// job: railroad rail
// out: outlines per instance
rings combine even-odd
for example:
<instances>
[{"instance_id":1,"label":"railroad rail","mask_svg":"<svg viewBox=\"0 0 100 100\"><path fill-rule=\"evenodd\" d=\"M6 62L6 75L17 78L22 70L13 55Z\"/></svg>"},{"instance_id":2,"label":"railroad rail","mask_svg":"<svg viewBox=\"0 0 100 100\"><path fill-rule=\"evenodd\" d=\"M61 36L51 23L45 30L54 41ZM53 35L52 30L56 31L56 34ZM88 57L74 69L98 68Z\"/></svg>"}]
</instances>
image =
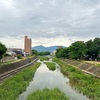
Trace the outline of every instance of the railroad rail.
<instances>
[{"instance_id":1,"label":"railroad rail","mask_svg":"<svg viewBox=\"0 0 100 100\"><path fill-rule=\"evenodd\" d=\"M11 77L17 73L21 71L23 71L21 70L35 63L38 59L39 58L35 58L35 59L27 64L12 70L6 72L0 75L0 83L1 83L10 77Z\"/></svg>"}]
</instances>

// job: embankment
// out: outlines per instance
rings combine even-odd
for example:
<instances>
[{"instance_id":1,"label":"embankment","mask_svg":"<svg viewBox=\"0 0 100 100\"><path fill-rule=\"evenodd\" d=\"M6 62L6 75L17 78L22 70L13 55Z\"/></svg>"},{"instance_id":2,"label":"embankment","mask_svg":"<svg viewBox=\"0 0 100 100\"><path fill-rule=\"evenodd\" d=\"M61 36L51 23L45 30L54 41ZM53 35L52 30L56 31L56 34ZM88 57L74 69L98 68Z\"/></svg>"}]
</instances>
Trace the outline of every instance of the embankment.
<instances>
[{"instance_id":1,"label":"embankment","mask_svg":"<svg viewBox=\"0 0 100 100\"><path fill-rule=\"evenodd\" d=\"M81 70L86 73L90 74L98 78L100 78L100 67L97 66L93 64L81 62L82 61L71 60L67 59L63 59L64 62L77 68Z\"/></svg>"},{"instance_id":2,"label":"embankment","mask_svg":"<svg viewBox=\"0 0 100 100\"><path fill-rule=\"evenodd\" d=\"M21 61L10 64L0 66L0 75L4 73L15 69L28 64L29 62L31 66L31 62L36 59L38 58L35 56L34 57L23 60L21 60Z\"/></svg>"}]
</instances>

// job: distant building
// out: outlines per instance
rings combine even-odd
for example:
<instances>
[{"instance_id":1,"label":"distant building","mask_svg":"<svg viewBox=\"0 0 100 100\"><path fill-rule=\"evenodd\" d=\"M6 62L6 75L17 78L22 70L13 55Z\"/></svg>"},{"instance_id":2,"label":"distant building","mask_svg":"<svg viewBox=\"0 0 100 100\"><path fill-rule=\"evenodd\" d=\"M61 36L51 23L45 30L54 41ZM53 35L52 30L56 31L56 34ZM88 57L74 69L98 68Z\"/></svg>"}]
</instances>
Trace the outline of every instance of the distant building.
<instances>
[{"instance_id":1,"label":"distant building","mask_svg":"<svg viewBox=\"0 0 100 100\"><path fill-rule=\"evenodd\" d=\"M10 55L11 56L16 56L16 53L11 49L13 48L7 48L7 50L6 54Z\"/></svg>"},{"instance_id":2,"label":"distant building","mask_svg":"<svg viewBox=\"0 0 100 100\"><path fill-rule=\"evenodd\" d=\"M20 48L8 48L6 53L10 55L11 56L23 55L24 57L24 51Z\"/></svg>"},{"instance_id":3,"label":"distant building","mask_svg":"<svg viewBox=\"0 0 100 100\"><path fill-rule=\"evenodd\" d=\"M63 46L58 46L58 49L63 48Z\"/></svg>"},{"instance_id":4,"label":"distant building","mask_svg":"<svg viewBox=\"0 0 100 100\"><path fill-rule=\"evenodd\" d=\"M32 51L31 53L31 47L32 43L31 39L30 39L26 36L25 36L24 49L24 50L27 54L31 55Z\"/></svg>"}]
</instances>

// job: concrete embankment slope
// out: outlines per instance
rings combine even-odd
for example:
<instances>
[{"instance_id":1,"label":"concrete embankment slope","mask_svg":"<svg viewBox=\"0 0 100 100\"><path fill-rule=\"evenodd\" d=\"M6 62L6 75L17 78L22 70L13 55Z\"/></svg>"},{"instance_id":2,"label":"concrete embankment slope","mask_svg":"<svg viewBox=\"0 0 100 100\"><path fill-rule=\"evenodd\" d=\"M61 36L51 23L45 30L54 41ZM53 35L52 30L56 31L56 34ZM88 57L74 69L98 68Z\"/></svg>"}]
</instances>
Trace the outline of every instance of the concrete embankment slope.
<instances>
[{"instance_id":1,"label":"concrete embankment slope","mask_svg":"<svg viewBox=\"0 0 100 100\"><path fill-rule=\"evenodd\" d=\"M36 56L34 57L23 60L13 63L1 66L0 67L0 75L6 72L19 68L22 66L29 65L31 65L32 61L38 58Z\"/></svg>"},{"instance_id":2,"label":"concrete embankment slope","mask_svg":"<svg viewBox=\"0 0 100 100\"><path fill-rule=\"evenodd\" d=\"M83 62L74 60L64 59L62 60L67 64L71 65L81 70L86 73L90 74L98 78L100 78L100 67L96 66L96 65Z\"/></svg>"}]
</instances>

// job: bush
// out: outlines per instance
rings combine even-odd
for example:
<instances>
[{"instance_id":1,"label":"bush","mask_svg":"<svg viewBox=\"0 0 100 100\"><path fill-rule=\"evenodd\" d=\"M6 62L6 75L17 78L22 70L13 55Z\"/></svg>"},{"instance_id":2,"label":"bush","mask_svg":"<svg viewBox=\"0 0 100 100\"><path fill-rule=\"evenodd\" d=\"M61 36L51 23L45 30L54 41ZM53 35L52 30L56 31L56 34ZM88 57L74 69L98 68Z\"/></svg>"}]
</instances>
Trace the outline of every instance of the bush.
<instances>
[{"instance_id":1,"label":"bush","mask_svg":"<svg viewBox=\"0 0 100 100\"><path fill-rule=\"evenodd\" d=\"M22 56L21 55L17 55L18 60L19 59L22 59Z\"/></svg>"},{"instance_id":2,"label":"bush","mask_svg":"<svg viewBox=\"0 0 100 100\"><path fill-rule=\"evenodd\" d=\"M40 58L40 61L44 61L44 60L48 61L49 59L49 57L42 56L38 57Z\"/></svg>"},{"instance_id":3,"label":"bush","mask_svg":"<svg viewBox=\"0 0 100 100\"><path fill-rule=\"evenodd\" d=\"M61 59L54 58L53 61L57 62L61 67L61 71L70 78L70 83L73 87L74 88L78 90L80 91L78 92L81 92L86 95L90 98L92 99L90 100L100 100L100 79L98 79L90 75L86 74L72 66L70 66L60 60Z\"/></svg>"},{"instance_id":4,"label":"bush","mask_svg":"<svg viewBox=\"0 0 100 100\"><path fill-rule=\"evenodd\" d=\"M30 81L31 80L32 80L34 74L37 68L39 67L40 63L36 63L33 68L33 66L32 66L25 69L16 75L12 77L7 80L1 85L0 86L0 100L17 100L17 99L20 93L21 94L24 90L25 92L25 90L28 85Z\"/></svg>"},{"instance_id":5,"label":"bush","mask_svg":"<svg viewBox=\"0 0 100 100\"><path fill-rule=\"evenodd\" d=\"M50 90L46 88L47 89L39 90L38 90L28 95L27 100L69 100L68 97L65 96L61 91L56 88L52 90Z\"/></svg>"},{"instance_id":6,"label":"bush","mask_svg":"<svg viewBox=\"0 0 100 100\"><path fill-rule=\"evenodd\" d=\"M56 68L56 67L55 63L51 62L45 62L45 63L50 70L55 70Z\"/></svg>"}]
</instances>

